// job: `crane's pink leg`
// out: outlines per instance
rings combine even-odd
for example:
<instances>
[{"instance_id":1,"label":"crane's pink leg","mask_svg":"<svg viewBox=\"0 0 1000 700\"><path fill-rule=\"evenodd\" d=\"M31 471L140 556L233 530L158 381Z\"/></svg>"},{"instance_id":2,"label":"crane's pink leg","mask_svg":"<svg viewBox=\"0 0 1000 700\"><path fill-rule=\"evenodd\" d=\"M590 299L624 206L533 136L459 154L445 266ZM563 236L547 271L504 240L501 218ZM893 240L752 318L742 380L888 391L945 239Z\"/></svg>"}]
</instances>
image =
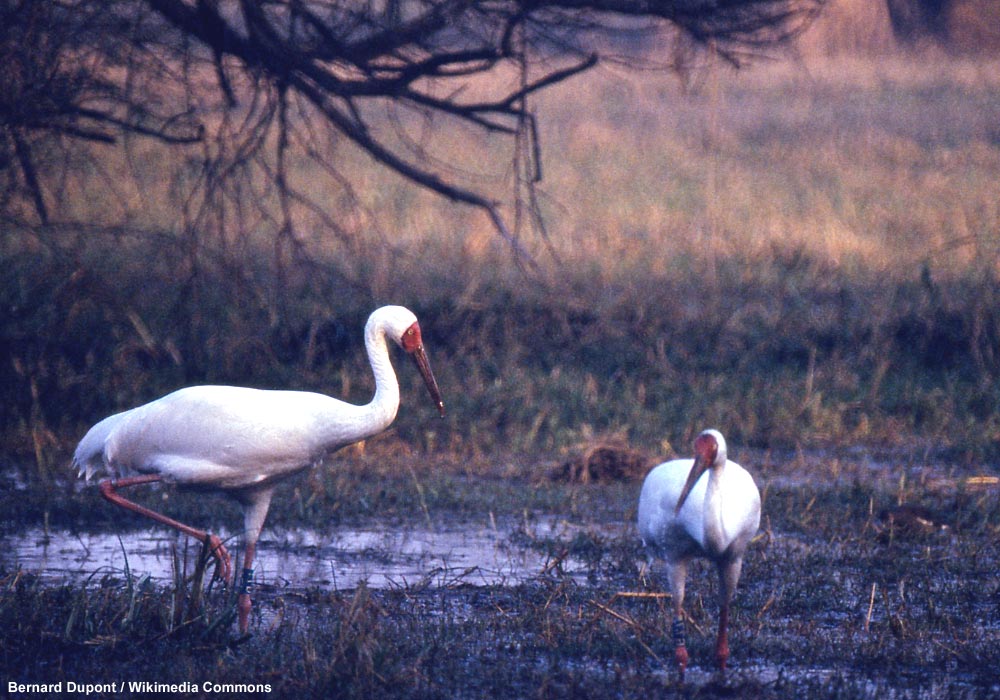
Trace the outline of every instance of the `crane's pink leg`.
<instances>
[{"instance_id":1,"label":"crane's pink leg","mask_svg":"<svg viewBox=\"0 0 1000 700\"><path fill-rule=\"evenodd\" d=\"M719 565L720 596L719 597L720 609L718 631L716 646L716 660L720 670L725 672L729 656L728 635L728 628L730 605L733 598L742 568L742 556Z\"/></svg>"},{"instance_id":2,"label":"crane's pink leg","mask_svg":"<svg viewBox=\"0 0 1000 700\"><path fill-rule=\"evenodd\" d=\"M156 521L174 528L206 544L216 561L215 576L224 581L229 582L232 571L231 557L219 537L194 528L131 501L118 494L116 489L154 482L162 480L158 475L143 475L118 479L106 479L99 484L101 495L110 502Z\"/></svg>"},{"instance_id":3,"label":"crane's pink leg","mask_svg":"<svg viewBox=\"0 0 1000 700\"><path fill-rule=\"evenodd\" d=\"M249 623L249 616L252 609L252 604L250 596L250 592L253 582L253 562L255 554L255 542L248 541L245 548L244 565L237 603L239 629L241 634L247 634Z\"/></svg>"},{"instance_id":4,"label":"crane's pink leg","mask_svg":"<svg viewBox=\"0 0 1000 700\"><path fill-rule=\"evenodd\" d=\"M717 641L716 646L716 660L721 671L725 671L729 655L729 651L727 633L729 610L729 604L721 606L720 612Z\"/></svg>"},{"instance_id":5,"label":"crane's pink leg","mask_svg":"<svg viewBox=\"0 0 1000 700\"><path fill-rule=\"evenodd\" d=\"M250 592L253 582L254 571L253 567L257 542L265 520L274 488L270 486L259 490L253 490L243 493L240 499L244 504L244 540L245 544L244 565L237 603L239 627L241 633L246 634L248 630L249 618L252 607Z\"/></svg>"}]
</instances>

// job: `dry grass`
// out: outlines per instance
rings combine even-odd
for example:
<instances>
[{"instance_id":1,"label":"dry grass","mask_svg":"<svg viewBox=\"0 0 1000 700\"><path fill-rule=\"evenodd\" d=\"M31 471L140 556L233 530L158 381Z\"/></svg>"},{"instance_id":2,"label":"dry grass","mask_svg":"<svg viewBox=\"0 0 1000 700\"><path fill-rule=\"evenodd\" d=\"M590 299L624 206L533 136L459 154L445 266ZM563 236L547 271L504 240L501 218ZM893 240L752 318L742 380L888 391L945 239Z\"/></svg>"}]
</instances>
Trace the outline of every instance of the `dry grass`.
<instances>
[{"instance_id":1,"label":"dry grass","mask_svg":"<svg viewBox=\"0 0 1000 700\"><path fill-rule=\"evenodd\" d=\"M982 260L983 246L996 257L997 194L995 174L1000 163L995 123L997 84L982 64L951 63L954 73L888 61L876 65L850 60L794 67L787 64L735 74L716 71L703 76L694 93L685 94L668 77L615 75L609 68L606 80L551 93L552 105L546 104L549 190L560 205L555 238L562 254L577 259L611 258L630 270L635 260L653 260L654 270L668 270L679 255L769 257L775 249L803 248L822 260L905 275L928 256L961 266ZM592 111L565 97L587 95ZM591 118L573 121L570 116L582 109ZM979 85L968 93L970 79Z\"/></svg>"},{"instance_id":2,"label":"dry grass","mask_svg":"<svg viewBox=\"0 0 1000 700\"><path fill-rule=\"evenodd\" d=\"M67 208L95 222L127 224L127 230L7 232L0 243L9 274L3 290L11 362L3 368L8 446L55 465L88 422L186 383L221 382L312 388L363 402L371 389L357 338L367 312L382 302L414 307L423 321L451 414L429 427L414 389L397 426L404 438L469 454L497 448L558 450L593 434L621 433L644 447L685 440L708 422L757 444L930 441L971 454L994 454L999 443L996 395L1000 254L1000 71L991 59L897 56L810 58L740 70L696 68L683 85L673 74L603 67L549 92L538 102L544 155L541 196L549 238L524 230L521 237L541 266L525 274L484 217L401 183L340 142L327 144L341 172L352 174L353 194L299 153L293 158L295 182L322 202L341 229L337 236L301 210L294 213L299 249L275 244L276 224L265 217L271 193L245 191L249 221L244 226L204 233L184 205L192 164L141 154L127 163L106 157L101 168L125 195L106 207L96 178L79 178L90 189L68 192ZM394 123L438 160L501 197L513 186L502 157L508 146L403 116Z\"/></svg>"},{"instance_id":3,"label":"dry grass","mask_svg":"<svg viewBox=\"0 0 1000 700\"><path fill-rule=\"evenodd\" d=\"M695 69L685 85L668 71L633 73L609 64L547 92L538 101L544 157L543 203L552 245L567 267L590 263L602 277L627 276L637 263L655 272L671 271L678 257L770 257L775 250L804 248L822 260L904 273L929 256L949 266L996 262L998 139L996 124L1000 72L996 60L894 54L877 58L810 56L734 71L721 66ZM351 194L302 154L293 157L292 184L324 205L353 241L349 246L304 211L296 213L297 234L313 256L331 259L380 291L394 292L381 278L460 263L481 273L498 265L509 268L509 256L483 216L420 191L380 169L346 144L334 142L324 152L354 184ZM142 144L127 162L106 150L93 154L94 169L82 174L60 200L66 216L109 226L125 222L137 229L184 232L190 163L167 159ZM511 146L444 123L435 125L403 113L383 124L447 172L503 197L514 185L505 163ZM276 202L267 190L257 190L257 201L243 203L245 212L262 205L261 214L239 229L233 227L224 243L235 256L267 247L276 225L262 216ZM545 255L546 244L530 237L526 242L556 275L557 265Z\"/></svg>"}]
</instances>

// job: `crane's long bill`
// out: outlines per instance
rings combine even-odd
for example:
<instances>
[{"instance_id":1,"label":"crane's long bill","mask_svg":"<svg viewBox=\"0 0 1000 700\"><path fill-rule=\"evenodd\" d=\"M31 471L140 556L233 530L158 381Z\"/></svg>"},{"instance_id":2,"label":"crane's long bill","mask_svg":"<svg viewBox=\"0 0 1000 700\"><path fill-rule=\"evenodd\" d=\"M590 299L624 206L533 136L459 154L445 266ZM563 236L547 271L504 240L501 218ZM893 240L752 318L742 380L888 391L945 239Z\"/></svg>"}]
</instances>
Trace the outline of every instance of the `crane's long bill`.
<instances>
[{"instance_id":1,"label":"crane's long bill","mask_svg":"<svg viewBox=\"0 0 1000 700\"><path fill-rule=\"evenodd\" d=\"M688 496L700 477L708 468L709 462L698 455L695 459L686 481L683 487L675 507L675 515L679 513Z\"/></svg>"},{"instance_id":2,"label":"crane's long bill","mask_svg":"<svg viewBox=\"0 0 1000 700\"><path fill-rule=\"evenodd\" d=\"M438 386L432 371L425 351L422 344L412 351L412 356L423 378L428 390L438 409L442 418L445 414L445 410Z\"/></svg>"}]
</instances>

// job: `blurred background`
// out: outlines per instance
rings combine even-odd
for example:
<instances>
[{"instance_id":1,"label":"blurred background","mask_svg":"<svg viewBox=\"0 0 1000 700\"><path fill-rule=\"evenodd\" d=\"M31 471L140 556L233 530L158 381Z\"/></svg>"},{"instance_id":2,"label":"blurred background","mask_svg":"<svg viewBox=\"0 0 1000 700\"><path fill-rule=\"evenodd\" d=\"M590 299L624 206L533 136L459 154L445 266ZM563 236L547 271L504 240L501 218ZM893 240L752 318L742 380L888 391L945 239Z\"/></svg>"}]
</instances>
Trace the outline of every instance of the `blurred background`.
<instances>
[{"instance_id":1,"label":"blurred background","mask_svg":"<svg viewBox=\"0 0 1000 700\"><path fill-rule=\"evenodd\" d=\"M174 85L161 76L185 67L174 62L157 79L163 104L183 106L183 119L155 121L158 138L144 138L157 110L116 112L132 129L104 140L107 118L90 130L55 121L67 106L47 105L50 129L24 118L29 70L7 72L0 209L0 458L30 482L64 477L74 444L94 421L182 386L206 382L314 390L363 404L375 389L361 343L365 318L379 304L404 304L417 313L449 413L439 420L410 366L398 364L404 400L390 436L414 448L458 457L515 451L555 454L581 442L614 440L666 455L707 426L719 427L732 442L762 448L852 447L996 462L1000 444L1000 4L983 0L942 2L831 0L786 40L761 47L696 42L662 26L587 38L598 62L525 96L509 134L382 98L356 117L380 142L448 182L459 181L483 201L460 201L399 172L359 145L358 134L314 133L315 117L293 100L255 101L252 64L206 78L226 61L207 59ZM81 44L8 38L3 51L45 57L47 88L78 85L67 66L88 64ZM536 78L524 62L460 76L462 99L513 93ZM101 94L99 82L75 107L86 118ZM107 81L122 90L133 83L105 65ZM22 3L6 2L5 13L23 11ZM426 94L457 95L431 84Z\"/></svg>"}]
</instances>

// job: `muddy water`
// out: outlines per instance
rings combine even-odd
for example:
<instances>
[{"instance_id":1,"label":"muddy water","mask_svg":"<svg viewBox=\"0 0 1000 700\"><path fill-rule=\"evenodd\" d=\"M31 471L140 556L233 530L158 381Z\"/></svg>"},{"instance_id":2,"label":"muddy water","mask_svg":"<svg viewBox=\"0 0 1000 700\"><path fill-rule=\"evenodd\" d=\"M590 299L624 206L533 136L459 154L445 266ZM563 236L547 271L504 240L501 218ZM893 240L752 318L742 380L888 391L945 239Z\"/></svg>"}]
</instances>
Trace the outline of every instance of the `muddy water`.
<instances>
[{"instance_id":1,"label":"muddy water","mask_svg":"<svg viewBox=\"0 0 1000 700\"><path fill-rule=\"evenodd\" d=\"M362 580L371 588L392 588L419 585L446 586L461 583L476 585L516 584L543 574L550 563L545 555L523 545L525 539L548 537L569 538L586 528L552 518L544 518L514 527L499 528L494 525L444 528L414 527L391 529L340 529L322 533L311 530L266 531L259 542L255 576L260 586L352 589ZM127 572L162 582L172 581L178 560L190 567L200 548L193 540L161 528L119 533L75 533L37 529L0 537L0 564L9 569L19 568L54 582L78 582ZM560 562L561 572L572 575L584 571L584 564L571 558ZM226 540L234 557L242 547L237 537ZM519 544L511 538L516 528Z\"/></svg>"}]
</instances>

